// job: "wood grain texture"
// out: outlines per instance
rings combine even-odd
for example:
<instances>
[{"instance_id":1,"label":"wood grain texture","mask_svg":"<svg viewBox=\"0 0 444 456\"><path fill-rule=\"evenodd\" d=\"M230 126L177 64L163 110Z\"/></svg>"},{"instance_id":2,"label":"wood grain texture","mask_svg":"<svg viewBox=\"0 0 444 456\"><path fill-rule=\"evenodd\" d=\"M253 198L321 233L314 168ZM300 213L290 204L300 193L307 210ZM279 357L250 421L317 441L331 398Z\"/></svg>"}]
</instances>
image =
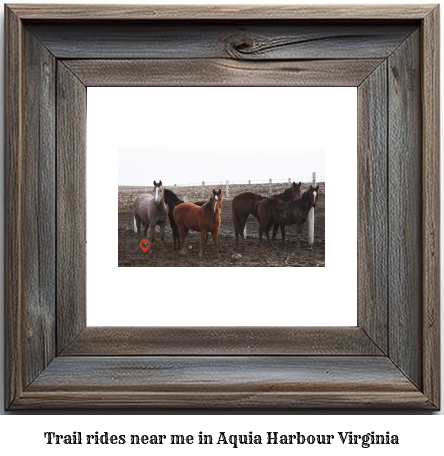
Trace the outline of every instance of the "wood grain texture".
<instances>
[{"instance_id":1,"label":"wood grain texture","mask_svg":"<svg viewBox=\"0 0 444 456\"><path fill-rule=\"evenodd\" d=\"M387 123L388 119L387 106L387 65L385 60L364 82L358 89L358 304L358 326L363 329L380 348L384 354L388 353L387 327L388 309L387 293L388 261L388 226L387 193L388 189L387 174L387 144L388 138Z\"/></svg>"},{"instance_id":2,"label":"wood grain texture","mask_svg":"<svg viewBox=\"0 0 444 456\"><path fill-rule=\"evenodd\" d=\"M236 61L225 59L181 59L177 60L65 60L65 64L86 86L265 86L357 86L383 61L379 59L287 61L258 61L254 62Z\"/></svg>"},{"instance_id":3,"label":"wood grain texture","mask_svg":"<svg viewBox=\"0 0 444 456\"><path fill-rule=\"evenodd\" d=\"M423 204L422 219L423 241L423 319L422 324L424 353L423 358L424 373L423 378L423 390L433 403L439 407L440 401L440 333L439 329L440 315L440 180L440 141L439 134L440 116L439 112L440 98L440 84L439 61L440 42L439 37L439 5L423 20L422 31L422 52L425 57L422 68L422 108L423 112L422 123L422 192Z\"/></svg>"},{"instance_id":4,"label":"wood grain texture","mask_svg":"<svg viewBox=\"0 0 444 456\"><path fill-rule=\"evenodd\" d=\"M421 137L421 80L419 55L420 35L418 30L388 59L389 134L388 203L389 237L389 341L389 356L413 383L420 387L422 383L422 332L421 313L423 288L422 277L422 188Z\"/></svg>"},{"instance_id":5,"label":"wood grain texture","mask_svg":"<svg viewBox=\"0 0 444 456\"><path fill-rule=\"evenodd\" d=\"M382 23L377 26L368 23L356 24L307 24L306 22L264 21L224 21L159 21L159 22L117 23L60 23L29 24L28 28L57 58L98 59L164 59L219 58L239 60L329 59L387 58L418 26L411 24L386 25Z\"/></svg>"},{"instance_id":6,"label":"wood grain texture","mask_svg":"<svg viewBox=\"0 0 444 456\"><path fill-rule=\"evenodd\" d=\"M38 407L43 403L51 407L120 407L198 407L202 408L215 407L243 408L250 407L335 407L339 408L360 407L381 407L392 408L403 407L430 408L429 402L399 371L386 357L234 357L176 357L58 357L27 391L16 407Z\"/></svg>"},{"instance_id":7,"label":"wood grain texture","mask_svg":"<svg viewBox=\"0 0 444 456\"><path fill-rule=\"evenodd\" d=\"M207 328L175 327L140 327L87 327L60 355L65 356L93 356L116 355L124 356L145 355L283 355L381 355L381 351L369 337L360 328L354 327L311 328L283 327L218 327Z\"/></svg>"},{"instance_id":8,"label":"wood grain texture","mask_svg":"<svg viewBox=\"0 0 444 456\"><path fill-rule=\"evenodd\" d=\"M230 407L304 407L415 408L436 409L439 405L439 208L438 181L438 11L436 6L425 6L249 7L185 7L45 5L6 6L6 212L6 407L14 409L52 407ZM384 167L383 148L383 71L387 70L388 178L388 300L387 333L384 328L383 283L379 251L384 249L383 226L360 226L360 237L370 237L359 261L369 275L363 282L368 292L359 305L360 328L269 328L266 341L261 329L211 328L212 333L185 327L168 336L168 328L85 328L85 150L86 94L85 81L104 84L118 78L123 86L143 82L147 61L130 61L133 56L151 55L162 70L153 73L160 82L173 68L184 75L174 79L176 85L187 85L193 72L186 67L198 61L205 80L239 85L246 81L254 85L254 73L266 85L328 84L334 77L343 84L363 83L359 93L360 107L370 115L360 121L360 181L366 196L359 209L372 224L381 214L383 189L369 181L372 172L378 179ZM53 212L56 219L57 355L45 369L52 355L51 265L51 225L41 215ZM43 181L51 182L51 93L57 93L56 186L47 190ZM26 265L29 242L24 237L31 230L38 232L38 251L30 254L35 270ZM57 63L58 80L51 82L52 52L61 52L69 60ZM77 47L72 34L80 21L85 25ZM45 22L47 42L33 33ZM204 56L183 62L165 62L185 55ZM98 56L90 64L78 61L78 56ZM32 209L33 194L45 207ZM117 54L122 57L111 63L104 61ZM128 39L128 55L123 44L125 32ZM50 198L56 190L55 210ZM207 30L198 40L198 28ZM421 26L421 36L411 28ZM383 355L388 337L388 357ZM157 356L144 357L148 349ZM152 27L144 30L143 19ZM129 21L123 34L122 21ZM52 33L58 26L61 36ZM38 340L38 330L46 335Z\"/></svg>"},{"instance_id":9,"label":"wood grain texture","mask_svg":"<svg viewBox=\"0 0 444 456\"><path fill-rule=\"evenodd\" d=\"M241 5L209 5L205 6L173 5L105 5L40 5L10 4L9 8L22 19L31 20L62 20L66 21L91 20L164 20L184 19L211 20L276 19L283 20L287 19L294 20L298 19L309 20L421 20L437 5L318 5L289 5L269 6Z\"/></svg>"},{"instance_id":10,"label":"wood grain texture","mask_svg":"<svg viewBox=\"0 0 444 456\"><path fill-rule=\"evenodd\" d=\"M22 59L22 46L23 28L18 18L10 10L6 9L5 14L5 127L5 214L9 215L5 219L5 409L20 397L23 390L23 335L22 331L23 317L23 296L22 289L24 277L22 273L23 262L22 253L22 185L23 181L21 164L23 156L23 113L22 104L23 100Z\"/></svg>"},{"instance_id":11,"label":"wood grain texture","mask_svg":"<svg viewBox=\"0 0 444 456\"><path fill-rule=\"evenodd\" d=\"M55 242L56 238L55 225L55 192L56 106L55 74L56 68L54 57L34 37L25 31L24 63L26 75L24 90L24 127L23 178L27 185L23 190L23 205L22 218L24 262L23 273L26 278L23 289L24 335L24 352L26 369L24 380L25 385L30 384L55 356Z\"/></svg>"},{"instance_id":12,"label":"wood grain texture","mask_svg":"<svg viewBox=\"0 0 444 456\"><path fill-rule=\"evenodd\" d=\"M59 352L75 338L86 325L86 173L86 87L59 61L57 72L57 348Z\"/></svg>"}]
</instances>

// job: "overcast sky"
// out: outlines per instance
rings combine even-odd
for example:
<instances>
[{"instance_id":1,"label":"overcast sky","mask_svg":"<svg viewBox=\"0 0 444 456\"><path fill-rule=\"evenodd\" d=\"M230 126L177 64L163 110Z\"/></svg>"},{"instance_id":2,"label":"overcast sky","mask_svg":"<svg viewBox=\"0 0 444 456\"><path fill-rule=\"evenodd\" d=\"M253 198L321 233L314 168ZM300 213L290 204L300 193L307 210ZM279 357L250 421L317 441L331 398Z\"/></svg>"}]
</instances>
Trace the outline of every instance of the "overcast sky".
<instances>
[{"instance_id":1,"label":"overcast sky","mask_svg":"<svg viewBox=\"0 0 444 456\"><path fill-rule=\"evenodd\" d=\"M270 148L266 147L248 148L237 147L177 148L119 148L118 175L118 185L138 186L152 185L153 180L161 180L166 185L208 182L242 181L242 182L273 179L277 181L290 179L307 181L311 179L312 172L316 172L318 178L325 176L325 160L323 148Z\"/></svg>"}]
</instances>

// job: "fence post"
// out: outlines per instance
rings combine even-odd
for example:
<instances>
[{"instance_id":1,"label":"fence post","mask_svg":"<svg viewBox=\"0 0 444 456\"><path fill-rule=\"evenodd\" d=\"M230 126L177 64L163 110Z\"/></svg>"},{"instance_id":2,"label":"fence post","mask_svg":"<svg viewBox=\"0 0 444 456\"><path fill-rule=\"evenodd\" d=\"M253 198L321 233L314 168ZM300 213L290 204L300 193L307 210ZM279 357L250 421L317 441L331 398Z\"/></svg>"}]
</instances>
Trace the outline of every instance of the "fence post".
<instances>
[{"instance_id":1,"label":"fence post","mask_svg":"<svg viewBox=\"0 0 444 456\"><path fill-rule=\"evenodd\" d=\"M203 180L202 185L202 199L203 199L205 198L204 193L205 182Z\"/></svg>"},{"instance_id":2,"label":"fence post","mask_svg":"<svg viewBox=\"0 0 444 456\"><path fill-rule=\"evenodd\" d=\"M174 184L174 193L177 193L177 184Z\"/></svg>"},{"instance_id":3,"label":"fence post","mask_svg":"<svg viewBox=\"0 0 444 456\"><path fill-rule=\"evenodd\" d=\"M269 196L273 195L272 194L272 179L269 179Z\"/></svg>"},{"instance_id":4,"label":"fence post","mask_svg":"<svg viewBox=\"0 0 444 456\"><path fill-rule=\"evenodd\" d=\"M226 180L226 196L228 199L229 195L229 182L230 181Z\"/></svg>"},{"instance_id":5,"label":"fence post","mask_svg":"<svg viewBox=\"0 0 444 456\"><path fill-rule=\"evenodd\" d=\"M251 180L249 180L248 183L248 191L251 191Z\"/></svg>"},{"instance_id":6,"label":"fence post","mask_svg":"<svg viewBox=\"0 0 444 456\"><path fill-rule=\"evenodd\" d=\"M145 195L147 192L147 188L145 186Z\"/></svg>"},{"instance_id":7,"label":"fence post","mask_svg":"<svg viewBox=\"0 0 444 456\"><path fill-rule=\"evenodd\" d=\"M314 221L315 219L314 208L311 208L309 215L308 232L309 244L311 247L314 243ZM312 183L313 187L315 186L316 182L316 174L317 173L313 172L313 178Z\"/></svg>"},{"instance_id":8,"label":"fence post","mask_svg":"<svg viewBox=\"0 0 444 456\"><path fill-rule=\"evenodd\" d=\"M288 178L288 185L290 189L291 186L291 178Z\"/></svg>"}]
</instances>

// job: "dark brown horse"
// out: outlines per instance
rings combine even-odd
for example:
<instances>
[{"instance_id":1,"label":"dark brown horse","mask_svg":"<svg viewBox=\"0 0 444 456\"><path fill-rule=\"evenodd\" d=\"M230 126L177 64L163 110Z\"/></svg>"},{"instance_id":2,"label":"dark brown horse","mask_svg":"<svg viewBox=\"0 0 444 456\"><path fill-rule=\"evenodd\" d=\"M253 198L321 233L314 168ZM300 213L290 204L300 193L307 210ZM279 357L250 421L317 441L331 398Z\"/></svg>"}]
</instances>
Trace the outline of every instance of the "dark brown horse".
<instances>
[{"instance_id":1,"label":"dark brown horse","mask_svg":"<svg viewBox=\"0 0 444 456\"><path fill-rule=\"evenodd\" d=\"M315 188L310 185L310 188L303 194L301 198L287 202L271 197L259 203L258 210L260 223L259 234L260 245L262 242L262 236L264 232L270 243L269 231L275 222L281 227L282 237L282 243L285 244L285 225L297 225L297 249L300 245L300 237L302 229L302 225L307 221L311 208L316 206L319 194L319 185Z\"/></svg>"},{"instance_id":2,"label":"dark brown horse","mask_svg":"<svg viewBox=\"0 0 444 456\"><path fill-rule=\"evenodd\" d=\"M168 207L168 218L169 218L173 236L174 245L173 250L176 251L176 239L178 243L178 249L180 249L180 243L177 225L174 219L173 212L176 206L185 202L179 198L174 192L166 188L164 190L164 196L165 202Z\"/></svg>"},{"instance_id":3,"label":"dark brown horse","mask_svg":"<svg viewBox=\"0 0 444 456\"><path fill-rule=\"evenodd\" d=\"M239 235L244 243L244 229L248 218L251 213L259 222L258 209L258 204L268 197L251 192L244 192L234 197L232 204L232 212L234 228L235 229L236 245L239 241ZM290 201L295 198L299 198L301 193L301 182L297 185L294 181L292 185L283 192L272 197L286 201ZM277 232L279 226L277 223L275 231ZM273 231L273 239L277 233Z\"/></svg>"},{"instance_id":4,"label":"dark brown horse","mask_svg":"<svg viewBox=\"0 0 444 456\"><path fill-rule=\"evenodd\" d=\"M249 215L252 214L258 221L259 219L257 210L259 202L260 202L268 197L251 192L243 192L235 197L232 202L232 214L235 233L236 243L238 245L240 236L243 244L245 242L244 235L244 229Z\"/></svg>"},{"instance_id":5,"label":"dark brown horse","mask_svg":"<svg viewBox=\"0 0 444 456\"><path fill-rule=\"evenodd\" d=\"M191 203L182 203L175 208L173 213L174 219L178 227L181 247L180 254L185 257L187 253L185 246L185 241L189 230L197 231L201 233L199 257L202 259L207 238L208 231L211 233L216 254L219 259L219 229L221 222L221 217L220 219L223 196L221 189L217 192L213 189L212 195L209 201L201 207Z\"/></svg>"},{"instance_id":6,"label":"dark brown horse","mask_svg":"<svg viewBox=\"0 0 444 456\"><path fill-rule=\"evenodd\" d=\"M287 189L281 193L280 194L272 195L272 197L283 201L290 201L301 197L301 190L302 184L300 181L297 185L294 181L292 185L289 189ZM279 225L278 223L275 223L273 229L272 240L274 240L276 236L278 231Z\"/></svg>"}]
</instances>

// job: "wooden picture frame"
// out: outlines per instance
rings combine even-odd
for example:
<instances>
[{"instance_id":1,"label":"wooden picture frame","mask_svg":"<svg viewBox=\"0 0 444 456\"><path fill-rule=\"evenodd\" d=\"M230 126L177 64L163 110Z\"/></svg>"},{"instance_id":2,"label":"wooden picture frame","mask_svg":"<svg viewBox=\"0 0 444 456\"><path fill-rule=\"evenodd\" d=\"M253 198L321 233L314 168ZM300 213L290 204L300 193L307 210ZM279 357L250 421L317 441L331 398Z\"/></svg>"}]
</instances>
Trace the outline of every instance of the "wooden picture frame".
<instances>
[{"instance_id":1,"label":"wooden picture frame","mask_svg":"<svg viewBox=\"0 0 444 456\"><path fill-rule=\"evenodd\" d=\"M439 7L435 5L371 6L307 6L237 7L37 5L6 5L6 370L6 409L59 408L164 408L408 408L438 410L440 406L439 323ZM213 328L103 328L85 327L86 278L85 151L86 87L120 85L348 85L358 87L358 327Z\"/></svg>"}]
</instances>

